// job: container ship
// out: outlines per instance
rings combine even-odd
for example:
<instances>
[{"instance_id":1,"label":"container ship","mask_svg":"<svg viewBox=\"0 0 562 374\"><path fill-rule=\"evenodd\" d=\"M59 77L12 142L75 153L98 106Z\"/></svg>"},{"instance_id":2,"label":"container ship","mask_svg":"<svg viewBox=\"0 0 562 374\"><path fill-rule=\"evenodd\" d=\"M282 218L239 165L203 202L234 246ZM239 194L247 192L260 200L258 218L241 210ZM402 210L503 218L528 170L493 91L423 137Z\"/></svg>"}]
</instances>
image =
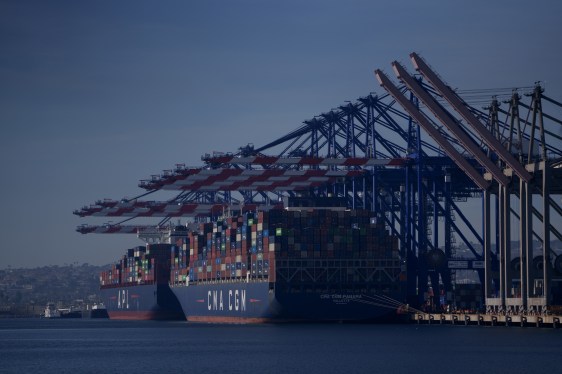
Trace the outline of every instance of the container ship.
<instances>
[{"instance_id":1,"label":"container ship","mask_svg":"<svg viewBox=\"0 0 562 374\"><path fill-rule=\"evenodd\" d=\"M212 223L200 223L198 231L189 232L183 246L171 248L170 286L181 305L186 321L216 323L243 323L319 321L386 321L399 319L398 311L404 306L401 285L404 277L398 252L398 242L381 223L372 217L372 212L364 210L349 210L345 208L317 209L293 207L227 217Z\"/></svg>"},{"instance_id":2,"label":"container ship","mask_svg":"<svg viewBox=\"0 0 562 374\"><path fill-rule=\"evenodd\" d=\"M100 278L100 291L109 319L148 320L183 320L184 316L180 304L172 292L169 285L170 271L170 253L178 245L182 245L181 241L176 244L150 244L129 249L121 259L108 270L101 273Z\"/></svg>"}]
</instances>

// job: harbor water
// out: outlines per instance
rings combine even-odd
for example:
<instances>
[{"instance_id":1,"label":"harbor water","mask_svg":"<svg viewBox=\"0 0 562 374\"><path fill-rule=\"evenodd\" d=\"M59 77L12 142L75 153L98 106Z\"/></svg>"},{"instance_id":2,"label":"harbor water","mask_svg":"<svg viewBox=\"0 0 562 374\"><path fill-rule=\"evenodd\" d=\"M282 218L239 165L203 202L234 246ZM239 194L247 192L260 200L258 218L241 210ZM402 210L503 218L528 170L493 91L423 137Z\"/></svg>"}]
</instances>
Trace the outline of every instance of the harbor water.
<instances>
[{"instance_id":1,"label":"harbor water","mask_svg":"<svg viewBox=\"0 0 562 374\"><path fill-rule=\"evenodd\" d=\"M292 324L270 325L223 325L191 324L181 321L128 321L96 320L0 319L0 373L151 373L158 371L165 373L308 373L489 373L559 373L562 369L562 330L549 328L496 327L400 324Z\"/></svg>"}]
</instances>

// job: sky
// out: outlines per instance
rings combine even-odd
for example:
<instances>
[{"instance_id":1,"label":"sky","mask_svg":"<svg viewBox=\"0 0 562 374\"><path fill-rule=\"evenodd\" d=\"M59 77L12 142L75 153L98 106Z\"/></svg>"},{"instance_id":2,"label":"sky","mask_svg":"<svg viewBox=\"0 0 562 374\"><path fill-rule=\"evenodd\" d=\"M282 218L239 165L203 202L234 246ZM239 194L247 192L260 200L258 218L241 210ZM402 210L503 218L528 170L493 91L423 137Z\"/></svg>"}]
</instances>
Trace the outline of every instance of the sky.
<instances>
[{"instance_id":1,"label":"sky","mask_svg":"<svg viewBox=\"0 0 562 374\"><path fill-rule=\"evenodd\" d=\"M535 81L543 81L547 95L562 101L562 3L548 0L529 1L439 0L370 1L300 0L118 1L54 1L0 0L0 225L0 268L89 263L99 265L113 262L128 248L141 244L134 235L81 235L74 230L81 223L100 224L108 219L78 218L71 211L104 198L120 199L142 194L137 182L180 163L201 166L200 155L214 151L233 151L249 142L259 146L288 133L316 115L375 91L383 93L372 72L379 67L393 77L390 63L396 59L412 71L408 56L413 50L423 56L449 84L462 89L532 86Z\"/></svg>"}]
</instances>

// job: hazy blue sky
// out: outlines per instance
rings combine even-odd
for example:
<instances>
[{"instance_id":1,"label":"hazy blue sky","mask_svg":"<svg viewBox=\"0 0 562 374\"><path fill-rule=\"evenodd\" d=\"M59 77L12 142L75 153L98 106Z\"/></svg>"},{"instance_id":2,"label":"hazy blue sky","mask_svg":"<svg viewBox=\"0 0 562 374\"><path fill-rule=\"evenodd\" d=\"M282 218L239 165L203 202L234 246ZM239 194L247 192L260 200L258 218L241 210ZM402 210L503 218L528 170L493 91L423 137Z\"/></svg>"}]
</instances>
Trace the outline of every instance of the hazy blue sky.
<instances>
[{"instance_id":1,"label":"hazy blue sky","mask_svg":"<svg viewBox=\"0 0 562 374\"><path fill-rule=\"evenodd\" d=\"M120 198L139 194L138 181L180 163L199 166L201 154L215 150L232 151L249 142L260 145L291 131L305 120L372 91L380 91L372 70L380 67L391 74L390 62L397 59L411 69L407 54L416 50L451 84L462 89L527 86L538 80L546 82L547 95L562 100L562 3L554 1L427 0L387 1L108 1L13 1L0 1L0 171L0 267L30 267L78 262L101 264L112 262L128 247L140 243L131 235L80 235L73 230L80 223L100 224L104 219L79 219L71 211L101 198Z\"/></svg>"}]
</instances>

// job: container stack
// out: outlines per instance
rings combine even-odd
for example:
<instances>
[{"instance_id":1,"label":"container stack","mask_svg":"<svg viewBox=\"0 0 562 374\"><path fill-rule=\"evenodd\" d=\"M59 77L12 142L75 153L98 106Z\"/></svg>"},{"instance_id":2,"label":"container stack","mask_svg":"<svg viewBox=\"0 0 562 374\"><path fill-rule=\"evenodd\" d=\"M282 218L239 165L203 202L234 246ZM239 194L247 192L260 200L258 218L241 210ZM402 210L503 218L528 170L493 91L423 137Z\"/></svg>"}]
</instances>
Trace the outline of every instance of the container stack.
<instances>
[{"instance_id":1,"label":"container stack","mask_svg":"<svg viewBox=\"0 0 562 374\"><path fill-rule=\"evenodd\" d=\"M251 212L241 216L232 217L212 223L201 224L198 232L189 234L189 282L220 280L228 280L246 278L247 274L249 256L252 246L252 236L257 241L257 234L252 235L251 231L254 224L254 216Z\"/></svg>"},{"instance_id":2,"label":"container stack","mask_svg":"<svg viewBox=\"0 0 562 374\"><path fill-rule=\"evenodd\" d=\"M387 232L384 225L376 223L371 217L371 212L360 210L351 211L337 210L286 210L276 209L226 218L213 223L200 224L199 231L189 233L182 249L177 249L171 253L172 268L171 283L193 282L251 280L266 280L275 283L276 269L276 260L339 259L398 259L398 240ZM189 262L186 258L189 251Z\"/></svg>"},{"instance_id":3,"label":"container stack","mask_svg":"<svg viewBox=\"0 0 562 374\"><path fill-rule=\"evenodd\" d=\"M110 269L101 273L100 280L101 287L116 287L125 285L158 283L185 284L189 282L266 280L274 283L276 279L276 260L306 260L383 259L398 259L398 240L387 232L385 226L374 221L369 210L331 210L327 209L305 210L289 210L275 209L269 211L253 212L227 218L211 223L201 223L198 231L184 233L183 237L174 238L173 244L154 244L132 248Z\"/></svg>"},{"instance_id":4,"label":"container stack","mask_svg":"<svg viewBox=\"0 0 562 374\"><path fill-rule=\"evenodd\" d=\"M170 270L170 264L168 258L170 250L170 245L166 244L154 244L146 247L140 246L127 250L126 255L122 256L118 263L114 264L108 271L101 272L100 277L100 285L105 288L117 287L138 284L142 284L167 283Z\"/></svg>"},{"instance_id":5,"label":"container stack","mask_svg":"<svg viewBox=\"0 0 562 374\"><path fill-rule=\"evenodd\" d=\"M106 271L102 271L100 274L100 286L105 287L103 286L121 285L121 262L116 264L112 264L110 269Z\"/></svg>"},{"instance_id":6,"label":"container stack","mask_svg":"<svg viewBox=\"0 0 562 374\"><path fill-rule=\"evenodd\" d=\"M346 211L315 210L313 211L269 211L269 223L268 227L270 234L268 240L270 251L275 251L277 259L387 259L398 257L398 239L390 235L383 224L378 224L371 217L371 212L362 210Z\"/></svg>"},{"instance_id":7,"label":"container stack","mask_svg":"<svg viewBox=\"0 0 562 374\"><path fill-rule=\"evenodd\" d=\"M171 246L170 249L170 258L169 260L171 265L170 272L170 284L176 284L185 283L187 279L188 273L188 261L187 261L189 249L188 247L190 240L189 238L181 242Z\"/></svg>"}]
</instances>

